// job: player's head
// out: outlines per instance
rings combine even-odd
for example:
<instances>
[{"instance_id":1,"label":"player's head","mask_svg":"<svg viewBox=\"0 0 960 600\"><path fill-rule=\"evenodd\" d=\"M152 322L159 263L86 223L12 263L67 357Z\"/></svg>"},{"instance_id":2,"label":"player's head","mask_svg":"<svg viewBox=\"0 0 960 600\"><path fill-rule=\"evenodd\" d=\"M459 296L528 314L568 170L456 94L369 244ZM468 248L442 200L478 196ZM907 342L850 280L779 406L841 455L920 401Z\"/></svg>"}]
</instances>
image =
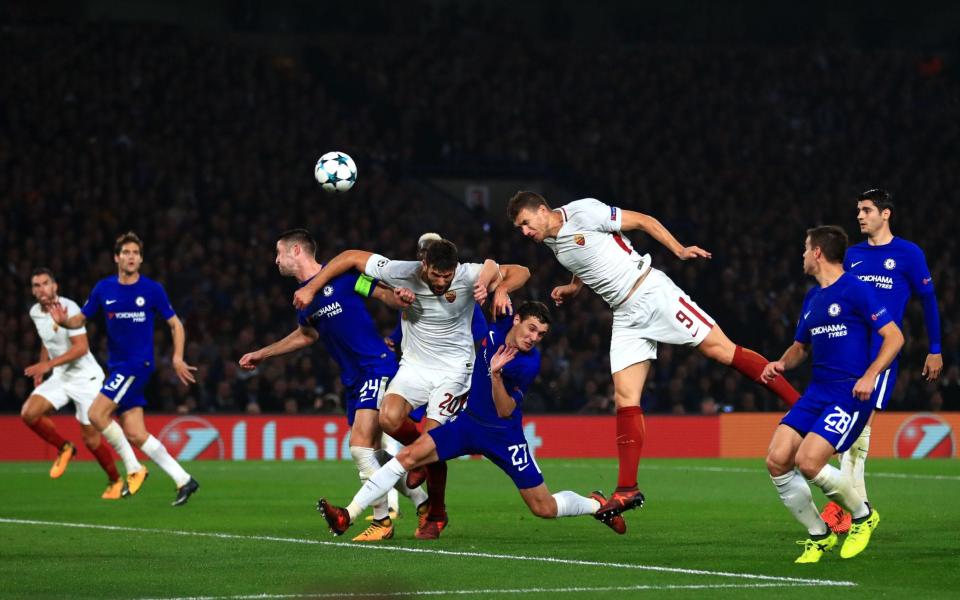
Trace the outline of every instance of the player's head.
<instances>
[{"instance_id":1,"label":"player's head","mask_svg":"<svg viewBox=\"0 0 960 600\"><path fill-rule=\"evenodd\" d=\"M533 191L518 191L508 202L508 215L515 227L520 228L523 235L538 242L542 242L547 233L551 209L544 197Z\"/></svg>"},{"instance_id":2,"label":"player's head","mask_svg":"<svg viewBox=\"0 0 960 600\"><path fill-rule=\"evenodd\" d=\"M508 334L508 338L513 337L512 341L521 351L529 352L541 341L548 331L551 323L551 318L549 310L543 302L525 301L516 309L513 319L513 326Z\"/></svg>"},{"instance_id":3,"label":"player's head","mask_svg":"<svg viewBox=\"0 0 960 600\"><path fill-rule=\"evenodd\" d=\"M51 269L44 267L38 267L31 272L31 292L35 299L42 305L48 305L52 303L57 299L58 285Z\"/></svg>"},{"instance_id":4,"label":"player's head","mask_svg":"<svg viewBox=\"0 0 960 600\"><path fill-rule=\"evenodd\" d=\"M422 278L437 296L447 292L452 282L458 263L458 249L450 240L441 239L431 242L427 247L422 260Z\"/></svg>"},{"instance_id":5,"label":"player's head","mask_svg":"<svg viewBox=\"0 0 960 600\"><path fill-rule=\"evenodd\" d=\"M297 276L300 272L300 267L304 261L315 261L315 256L317 245L312 235L306 229L299 228L289 230L281 234L276 243L276 257L275 262L281 275L286 276Z\"/></svg>"},{"instance_id":6,"label":"player's head","mask_svg":"<svg viewBox=\"0 0 960 600\"><path fill-rule=\"evenodd\" d=\"M443 239L438 233L428 232L419 237L417 247L417 259L422 261L429 245L436 241Z\"/></svg>"},{"instance_id":7,"label":"player's head","mask_svg":"<svg viewBox=\"0 0 960 600\"><path fill-rule=\"evenodd\" d=\"M132 231L128 231L117 238L114 247L115 261L121 274L132 275L137 273L143 261L143 243L139 236Z\"/></svg>"},{"instance_id":8,"label":"player's head","mask_svg":"<svg viewBox=\"0 0 960 600\"><path fill-rule=\"evenodd\" d=\"M803 257L804 261L804 272L809 275L814 275L819 272L820 266L824 263L841 265L848 245L848 236L842 228L832 225L826 225L813 228L807 230L807 235Z\"/></svg>"},{"instance_id":9,"label":"player's head","mask_svg":"<svg viewBox=\"0 0 960 600\"><path fill-rule=\"evenodd\" d=\"M872 236L889 229L889 222L894 206L891 193L883 189L878 188L865 191L858 196L857 207L857 219L862 233L868 236Z\"/></svg>"}]
</instances>

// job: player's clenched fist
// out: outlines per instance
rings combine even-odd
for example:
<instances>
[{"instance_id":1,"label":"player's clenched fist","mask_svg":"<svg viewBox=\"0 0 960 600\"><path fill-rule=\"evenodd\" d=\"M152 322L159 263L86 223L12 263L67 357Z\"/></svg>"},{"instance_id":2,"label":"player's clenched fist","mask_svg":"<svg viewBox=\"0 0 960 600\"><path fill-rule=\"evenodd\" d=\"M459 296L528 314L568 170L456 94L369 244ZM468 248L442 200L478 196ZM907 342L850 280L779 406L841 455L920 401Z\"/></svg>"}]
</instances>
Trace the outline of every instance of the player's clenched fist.
<instances>
[{"instance_id":1,"label":"player's clenched fist","mask_svg":"<svg viewBox=\"0 0 960 600\"><path fill-rule=\"evenodd\" d=\"M771 382L785 371L785 365L783 361L777 361L773 362L769 362L764 368L761 375L761 380L767 383Z\"/></svg>"},{"instance_id":2,"label":"player's clenched fist","mask_svg":"<svg viewBox=\"0 0 960 600\"><path fill-rule=\"evenodd\" d=\"M305 287L295 291L293 304L298 310L302 310L309 306L315 296L315 292Z\"/></svg>"},{"instance_id":3,"label":"player's clenched fist","mask_svg":"<svg viewBox=\"0 0 960 600\"><path fill-rule=\"evenodd\" d=\"M574 297L579 291L579 287L572 284L565 284L567 285L558 286L553 289L551 293L551 298L557 306L562 305L565 301Z\"/></svg>"}]
</instances>

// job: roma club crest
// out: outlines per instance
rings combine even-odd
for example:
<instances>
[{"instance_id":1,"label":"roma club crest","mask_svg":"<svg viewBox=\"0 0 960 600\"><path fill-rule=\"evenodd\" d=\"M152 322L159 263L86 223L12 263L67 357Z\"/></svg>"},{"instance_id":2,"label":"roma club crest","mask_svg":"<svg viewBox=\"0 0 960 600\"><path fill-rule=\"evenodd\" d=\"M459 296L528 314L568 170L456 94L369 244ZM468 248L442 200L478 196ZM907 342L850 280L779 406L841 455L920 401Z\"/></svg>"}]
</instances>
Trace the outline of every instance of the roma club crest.
<instances>
[{"instance_id":1,"label":"roma club crest","mask_svg":"<svg viewBox=\"0 0 960 600\"><path fill-rule=\"evenodd\" d=\"M581 234L575 234L574 237L574 241L577 245L582 247L585 246L585 237Z\"/></svg>"},{"instance_id":2,"label":"roma club crest","mask_svg":"<svg viewBox=\"0 0 960 600\"><path fill-rule=\"evenodd\" d=\"M445 299L450 303L452 303L456 301L457 295L456 291L452 290L448 290L444 295Z\"/></svg>"}]
</instances>

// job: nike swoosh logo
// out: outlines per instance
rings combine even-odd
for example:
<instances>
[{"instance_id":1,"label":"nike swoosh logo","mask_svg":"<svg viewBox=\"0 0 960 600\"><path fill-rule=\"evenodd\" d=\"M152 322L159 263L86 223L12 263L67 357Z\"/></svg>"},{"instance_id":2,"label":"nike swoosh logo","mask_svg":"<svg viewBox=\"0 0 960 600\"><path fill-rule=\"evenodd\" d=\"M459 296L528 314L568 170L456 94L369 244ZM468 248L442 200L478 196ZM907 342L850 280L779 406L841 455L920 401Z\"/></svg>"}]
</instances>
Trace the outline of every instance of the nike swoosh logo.
<instances>
[{"instance_id":1,"label":"nike swoosh logo","mask_svg":"<svg viewBox=\"0 0 960 600\"><path fill-rule=\"evenodd\" d=\"M809 311L804 314L804 319L806 319L810 316L811 312L812 311Z\"/></svg>"},{"instance_id":2,"label":"nike swoosh logo","mask_svg":"<svg viewBox=\"0 0 960 600\"><path fill-rule=\"evenodd\" d=\"M858 261L851 264L851 268L855 268L855 267L863 262L862 260L860 261Z\"/></svg>"},{"instance_id":3,"label":"nike swoosh logo","mask_svg":"<svg viewBox=\"0 0 960 600\"><path fill-rule=\"evenodd\" d=\"M105 300L105 304L108 305L110 305L116 302L118 300Z\"/></svg>"},{"instance_id":4,"label":"nike swoosh logo","mask_svg":"<svg viewBox=\"0 0 960 600\"><path fill-rule=\"evenodd\" d=\"M522 472L523 471L530 466L530 463L529 463L518 469L518 472Z\"/></svg>"}]
</instances>

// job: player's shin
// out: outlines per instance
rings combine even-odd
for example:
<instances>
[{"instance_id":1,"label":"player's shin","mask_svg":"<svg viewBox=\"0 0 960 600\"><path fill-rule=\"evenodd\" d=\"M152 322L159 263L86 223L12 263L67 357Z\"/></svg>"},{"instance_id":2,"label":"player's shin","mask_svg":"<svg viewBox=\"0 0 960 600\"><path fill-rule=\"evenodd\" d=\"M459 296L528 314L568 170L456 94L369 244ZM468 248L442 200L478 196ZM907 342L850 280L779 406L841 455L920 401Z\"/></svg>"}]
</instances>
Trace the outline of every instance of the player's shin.
<instances>
[{"instance_id":1,"label":"player's shin","mask_svg":"<svg viewBox=\"0 0 960 600\"><path fill-rule=\"evenodd\" d=\"M836 502L850 513L854 519L863 518L869 514L869 510L862 498L853 487L851 480L843 475L841 471L827 463L810 482L820 488L828 498Z\"/></svg>"},{"instance_id":2,"label":"player's shin","mask_svg":"<svg viewBox=\"0 0 960 600\"><path fill-rule=\"evenodd\" d=\"M28 426L39 436L53 446L58 449L62 448L67 441L57 432L56 428L51 419L45 416L42 416L32 423L28 423Z\"/></svg>"},{"instance_id":3,"label":"player's shin","mask_svg":"<svg viewBox=\"0 0 960 600\"><path fill-rule=\"evenodd\" d=\"M826 524L820 516L814 504L810 488L796 470L792 470L786 474L778 476L771 476L771 479L777 490L781 501L794 516L807 530L811 536L822 536L829 531Z\"/></svg>"},{"instance_id":4,"label":"player's shin","mask_svg":"<svg viewBox=\"0 0 960 600\"><path fill-rule=\"evenodd\" d=\"M786 402L788 406L793 406L801 395L782 375L777 377L772 382L765 382L760 378L764 368L769 362L766 358L754 351L737 345L730 366L746 377L765 386Z\"/></svg>"},{"instance_id":5,"label":"player's shin","mask_svg":"<svg viewBox=\"0 0 960 600\"><path fill-rule=\"evenodd\" d=\"M398 492L411 500L414 506L419 506L428 499L428 495L421 487L413 488L409 488L406 484L406 478L400 478L394 486L394 493ZM384 465L388 462L393 459L393 455L388 451L384 449L380 449L376 451L377 459L380 465ZM388 504L392 510L399 512L398 506L394 505L388 492Z\"/></svg>"},{"instance_id":6,"label":"player's shin","mask_svg":"<svg viewBox=\"0 0 960 600\"><path fill-rule=\"evenodd\" d=\"M156 438L150 434L147 439L140 448L141 450L173 479L178 488L184 486L190 481L191 477L168 452L164 445Z\"/></svg>"},{"instance_id":7,"label":"player's shin","mask_svg":"<svg viewBox=\"0 0 960 600\"><path fill-rule=\"evenodd\" d=\"M93 446L88 443L86 445L97 460L101 467L108 476L110 482L114 482L120 479L120 475L115 465L114 458L107 445L102 443L99 439L97 445Z\"/></svg>"},{"instance_id":8,"label":"player's shin","mask_svg":"<svg viewBox=\"0 0 960 600\"><path fill-rule=\"evenodd\" d=\"M134 473L142 469L142 465L137 459L132 447L124 435L122 430L117 422L111 420L109 425L105 429L101 431L101 434L120 457L123 462L126 473Z\"/></svg>"},{"instance_id":9,"label":"player's shin","mask_svg":"<svg viewBox=\"0 0 960 600\"><path fill-rule=\"evenodd\" d=\"M428 519L438 521L442 520L446 517L445 500L445 491L447 475L447 464L443 461L438 461L427 466L427 490L430 500L430 508Z\"/></svg>"},{"instance_id":10,"label":"player's shin","mask_svg":"<svg viewBox=\"0 0 960 600\"><path fill-rule=\"evenodd\" d=\"M380 465L376 457L376 451L372 448L356 446L351 446L350 451L358 471L359 477L362 484L365 484L369 479L380 467ZM377 499L372 503L374 519L379 520L383 519L389 516L389 510L386 495Z\"/></svg>"},{"instance_id":11,"label":"player's shin","mask_svg":"<svg viewBox=\"0 0 960 600\"><path fill-rule=\"evenodd\" d=\"M639 406L630 406L617 409L617 442L619 467L618 478L618 489L631 489L637 487L637 475L645 434L645 429L642 411Z\"/></svg>"},{"instance_id":12,"label":"player's shin","mask_svg":"<svg viewBox=\"0 0 960 600\"><path fill-rule=\"evenodd\" d=\"M865 502L868 501L867 491L865 485L865 463L869 452L871 428L869 424L864 428L861 434L854 444L842 455L841 462L841 470L844 476L851 479L853 487Z\"/></svg>"},{"instance_id":13,"label":"player's shin","mask_svg":"<svg viewBox=\"0 0 960 600\"><path fill-rule=\"evenodd\" d=\"M556 502L557 510L555 518L586 515L591 515L600 509L600 503L594 499L581 496L571 491L564 490L552 495Z\"/></svg>"},{"instance_id":14,"label":"player's shin","mask_svg":"<svg viewBox=\"0 0 960 600\"><path fill-rule=\"evenodd\" d=\"M364 509L383 496L394 486L397 480L405 475L406 471L399 461L394 458L370 476L347 507L352 522L362 513Z\"/></svg>"}]
</instances>

